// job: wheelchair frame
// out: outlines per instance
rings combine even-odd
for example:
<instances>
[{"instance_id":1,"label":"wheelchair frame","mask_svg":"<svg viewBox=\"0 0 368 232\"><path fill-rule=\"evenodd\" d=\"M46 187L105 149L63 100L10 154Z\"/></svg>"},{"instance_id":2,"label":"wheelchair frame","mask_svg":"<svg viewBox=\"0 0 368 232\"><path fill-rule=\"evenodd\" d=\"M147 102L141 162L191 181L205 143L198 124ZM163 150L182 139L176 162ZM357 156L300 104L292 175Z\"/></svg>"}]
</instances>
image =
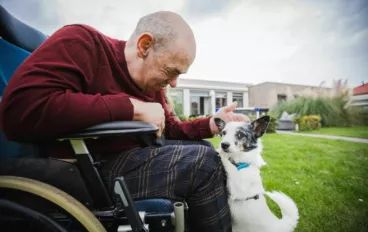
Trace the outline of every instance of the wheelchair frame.
<instances>
[{"instance_id":1,"label":"wheelchair frame","mask_svg":"<svg viewBox=\"0 0 368 232\"><path fill-rule=\"evenodd\" d=\"M99 163L94 161L86 145L84 140L89 139L96 139L107 136L115 136L130 135L142 137L140 139L149 143L145 145L150 145L155 142L154 138L157 131L157 127L143 122L109 122L90 127L76 133L58 138L59 141L69 141L76 155L76 163L83 179L89 194L91 195L93 206L90 206L92 214L97 218L99 222L105 226L109 225L108 231L135 231L139 232L152 231L170 231L181 232L186 230L187 226L185 222L187 208L184 202L177 202L173 204L174 211L169 213L155 212L138 212L123 177L116 178L114 182L114 193L117 197L117 204L113 204L108 192L103 183L96 167ZM0 189L9 186L4 184L0 176ZM17 170L12 169L9 174L16 174ZM74 201L78 200L66 193Z\"/></svg>"}]
</instances>

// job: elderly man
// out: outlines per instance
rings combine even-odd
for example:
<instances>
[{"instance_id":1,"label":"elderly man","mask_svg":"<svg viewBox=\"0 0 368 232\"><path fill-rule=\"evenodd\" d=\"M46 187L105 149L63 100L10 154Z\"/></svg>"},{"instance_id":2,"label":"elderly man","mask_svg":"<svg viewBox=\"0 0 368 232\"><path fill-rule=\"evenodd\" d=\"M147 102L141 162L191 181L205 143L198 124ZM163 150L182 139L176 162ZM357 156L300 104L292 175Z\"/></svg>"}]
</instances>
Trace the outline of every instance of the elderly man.
<instances>
[{"instance_id":1,"label":"elderly man","mask_svg":"<svg viewBox=\"0 0 368 232\"><path fill-rule=\"evenodd\" d=\"M57 158L72 158L72 149L68 144L52 142L54 137L103 122L136 120L152 123L159 127L158 137L164 131L166 138L173 140L162 146L147 147L142 148L134 138L121 137L95 140L86 142L90 151L106 160L101 172L107 186L111 189L111 182L116 176L124 175L134 199L157 198L186 199L190 209L190 220L193 231L231 231L231 222L225 189L225 179L222 166L215 150L206 144L197 141L211 137L218 132L212 117L186 122L177 121L168 111L165 103L164 88L168 84L172 87L176 86L179 75L186 72L195 59L196 47L194 36L188 24L177 14L170 12L157 12L142 17L127 42L111 38L87 25L68 25L55 32L20 66L11 79L5 92L0 107L1 127L8 139L23 141L41 142L44 154ZM233 120L250 121L246 117L231 113L237 106L233 104L218 111L215 115L226 121Z\"/></svg>"}]
</instances>

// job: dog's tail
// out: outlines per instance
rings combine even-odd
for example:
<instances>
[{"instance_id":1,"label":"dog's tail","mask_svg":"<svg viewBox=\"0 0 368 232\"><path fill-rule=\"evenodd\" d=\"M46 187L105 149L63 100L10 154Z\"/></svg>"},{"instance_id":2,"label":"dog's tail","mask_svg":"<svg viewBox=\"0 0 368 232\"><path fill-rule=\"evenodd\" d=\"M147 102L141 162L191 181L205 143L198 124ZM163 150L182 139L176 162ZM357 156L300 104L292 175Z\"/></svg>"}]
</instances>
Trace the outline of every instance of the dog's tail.
<instances>
[{"instance_id":1,"label":"dog's tail","mask_svg":"<svg viewBox=\"0 0 368 232\"><path fill-rule=\"evenodd\" d=\"M275 191L271 191L273 192L265 192L265 195L269 196L280 208L281 209L282 217L279 222L280 222L279 229L278 231L294 231L298 223L299 219L299 214L298 209L295 203L290 197L285 194L281 192Z\"/></svg>"}]
</instances>

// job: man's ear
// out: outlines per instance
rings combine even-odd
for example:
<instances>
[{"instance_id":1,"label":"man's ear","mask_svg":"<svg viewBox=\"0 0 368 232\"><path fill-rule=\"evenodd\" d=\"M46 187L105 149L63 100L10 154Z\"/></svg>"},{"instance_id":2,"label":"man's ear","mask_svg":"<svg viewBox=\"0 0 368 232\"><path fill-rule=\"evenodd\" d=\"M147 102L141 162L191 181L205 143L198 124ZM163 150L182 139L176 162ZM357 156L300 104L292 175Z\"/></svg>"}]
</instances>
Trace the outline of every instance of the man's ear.
<instances>
[{"instance_id":1,"label":"man's ear","mask_svg":"<svg viewBox=\"0 0 368 232\"><path fill-rule=\"evenodd\" d=\"M269 123L270 119L270 117L268 116L263 116L255 120L251 123L253 127L253 131L255 134L256 138L262 137L264 133L265 133Z\"/></svg>"},{"instance_id":2,"label":"man's ear","mask_svg":"<svg viewBox=\"0 0 368 232\"><path fill-rule=\"evenodd\" d=\"M214 118L215 123L219 131L219 132L223 132L222 131L225 127L226 124L222 119L218 118Z\"/></svg>"},{"instance_id":3,"label":"man's ear","mask_svg":"<svg viewBox=\"0 0 368 232\"><path fill-rule=\"evenodd\" d=\"M152 35L148 33L144 33L138 38L137 45L137 49L138 55L140 58L144 58L148 55L149 49L153 47L153 42L154 40L153 35Z\"/></svg>"}]
</instances>

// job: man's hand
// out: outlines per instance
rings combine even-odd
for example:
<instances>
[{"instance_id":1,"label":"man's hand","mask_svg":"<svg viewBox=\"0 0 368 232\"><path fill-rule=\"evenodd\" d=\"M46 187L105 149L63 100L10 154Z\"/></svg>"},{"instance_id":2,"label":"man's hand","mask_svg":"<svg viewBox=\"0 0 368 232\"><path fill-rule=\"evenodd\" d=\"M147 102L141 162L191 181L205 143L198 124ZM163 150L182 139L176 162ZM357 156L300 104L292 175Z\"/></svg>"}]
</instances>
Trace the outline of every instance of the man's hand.
<instances>
[{"instance_id":1,"label":"man's hand","mask_svg":"<svg viewBox=\"0 0 368 232\"><path fill-rule=\"evenodd\" d=\"M214 135L215 134L219 133L218 128L215 123L214 120L214 118L221 118L224 122L235 121L242 121L250 123L250 120L246 115L242 114L233 113L233 110L235 110L237 106L237 102L233 102L232 104L224 107L220 108L218 112L216 112L210 120L210 125L211 131Z\"/></svg>"},{"instance_id":2,"label":"man's hand","mask_svg":"<svg viewBox=\"0 0 368 232\"><path fill-rule=\"evenodd\" d=\"M162 131L164 130L165 126L165 117L164 110L161 104L160 103L156 103L144 102L131 98L130 99L131 103L133 104L134 110L134 115L133 120L136 121L141 121L149 123L156 125L159 129L157 133L157 137L161 137Z\"/></svg>"}]
</instances>

